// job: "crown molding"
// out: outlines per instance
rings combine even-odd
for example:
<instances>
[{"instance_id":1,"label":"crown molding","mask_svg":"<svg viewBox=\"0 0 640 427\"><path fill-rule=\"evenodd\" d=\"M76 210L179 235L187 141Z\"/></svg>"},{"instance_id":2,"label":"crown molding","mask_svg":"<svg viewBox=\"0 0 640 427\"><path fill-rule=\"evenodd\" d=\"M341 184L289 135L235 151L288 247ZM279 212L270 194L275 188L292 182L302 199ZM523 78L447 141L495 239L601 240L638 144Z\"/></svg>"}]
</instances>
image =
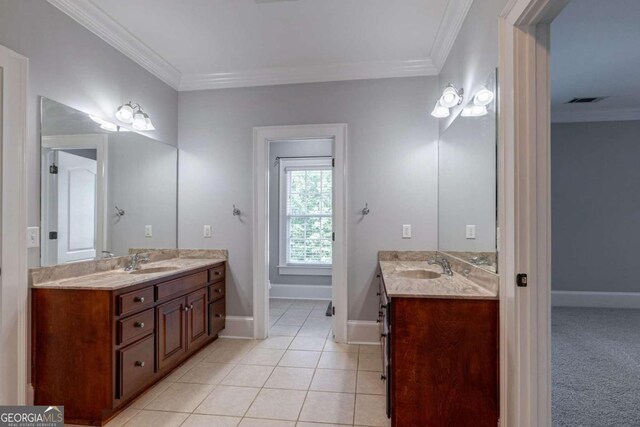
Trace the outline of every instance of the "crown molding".
<instances>
[{"instance_id":1,"label":"crown molding","mask_svg":"<svg viewBox=\"0 0 640 427\"><path fill-rule=\"evenodd\" d=\"M620 121L625 121L640 120L640 108L625 108L623 109L591 110L583 110L579 111L575 110L571 111L552 111L551 118L551 123L566 123L589 122Z\"/></svg>"},{"instance_id":2,"label":"crown molding","mask_svg":"<svg viewBox=\"0 0 640 427\"><path fill-rule=\"evenodd\" d=\"M51 4L63 12L144 68L174 89L178 89L181 76L181 72L173 66L112 18L88 0L46 0Z\"/></svg>"},{"instance_id":3,"label":"crown molding","mask_svg":"<svg viewBox=\"0 0 640 427\"><path fill-rule=\"evenodd\" d=\"M304 83L355 80L437 75L438 71L429 58L414 60L403 60L381 61L320 65L304 67L266 68L233 72L183 75L179 87L180 91L246 87Z\"/></svg>"},{"instance_id":4,"label":"crown molding","mask_svg":"<svg viewBox=\"0 0 640 427\"><path fill-rule=\"evenodd\" d=\"M472 5L473 0L450 0L447 5L445 12L440 24L431 52L430 57L433 63L439 72L442 68L451 50L461 28Z\"/></svg>"}]
</instances>

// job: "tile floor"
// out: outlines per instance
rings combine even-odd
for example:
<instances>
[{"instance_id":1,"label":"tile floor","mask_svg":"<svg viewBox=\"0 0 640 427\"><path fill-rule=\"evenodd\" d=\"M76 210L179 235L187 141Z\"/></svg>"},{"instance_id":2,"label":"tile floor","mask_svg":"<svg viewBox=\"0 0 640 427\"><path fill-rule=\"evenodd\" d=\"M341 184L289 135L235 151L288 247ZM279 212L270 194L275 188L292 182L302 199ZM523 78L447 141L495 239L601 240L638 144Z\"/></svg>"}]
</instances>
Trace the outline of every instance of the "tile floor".
<instances>
[{"instance_id":1,"label":"tile floor","mask_svg":"<svg viewBox=\"0 0 640 427\"><path fill-rule=\"evenodd\" d=\"M385 414L384 384L380 379L381 363L380 348L376 346L335 344L331 334L331 318L324 315L329 301L283 300L272 299L270 305L270 337L265 340L249 340L219 339L201 351L147 392L107 425L108 427L129 426L170 427L174 426L253 427L312 427L357 426L386 427L390 425Z\"/></svg>"}]
</instances>

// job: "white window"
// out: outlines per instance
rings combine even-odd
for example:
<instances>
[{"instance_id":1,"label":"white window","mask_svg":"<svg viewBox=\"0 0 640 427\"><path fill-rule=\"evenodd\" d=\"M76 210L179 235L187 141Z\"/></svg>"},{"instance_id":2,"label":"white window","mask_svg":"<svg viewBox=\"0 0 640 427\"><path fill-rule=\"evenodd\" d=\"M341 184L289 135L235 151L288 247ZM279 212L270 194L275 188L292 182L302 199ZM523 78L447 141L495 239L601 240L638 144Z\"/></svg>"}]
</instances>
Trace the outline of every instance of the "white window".
<instances>
[{"instance_id":1,"label":"white window","mask_svg":"<svg viewBox=\"0 0 640 427\"><path fill-rule=\"evenodd\" d=\"M332 255L333 210L332 195L333 170L330 158L306 158L302 159L280 159L280 243L279 274L326 275L331 275Z\"/></svg>"}]
</instances>

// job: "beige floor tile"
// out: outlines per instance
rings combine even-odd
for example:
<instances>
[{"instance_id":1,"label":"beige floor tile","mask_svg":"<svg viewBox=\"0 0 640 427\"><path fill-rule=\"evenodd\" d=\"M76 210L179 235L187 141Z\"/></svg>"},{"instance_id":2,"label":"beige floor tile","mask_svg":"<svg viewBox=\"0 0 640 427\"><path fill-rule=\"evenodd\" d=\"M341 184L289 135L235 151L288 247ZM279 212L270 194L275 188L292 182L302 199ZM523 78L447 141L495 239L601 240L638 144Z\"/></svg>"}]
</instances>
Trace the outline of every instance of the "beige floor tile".
<instances>
[{"instance_id":1,"label":"beige floor tile","mask_svg":"<svg viewBox=\"0 0 640 427\"><path fill-rule=\"evenodd\" d=\"M312 368L316 368L321 354L321 352L317 351L287 350L277 366L295 367Z\"/></svg>"},{"instance_id":2,"label":"beige floor tile","mask_svg":"<svg viewBox=\"0 0 640 427\"><path fill-rule=\"evenodd\" d=\"M332 338L328 338L325 343L323 351L333 352L354 353L358 353L360 346L356 344L352 344L336 343Z\"/></svg>"},{"instance_id":3,"label":"beige floor tile","mask_svg":"<svg viewBox=\"0 0 640 427\"><path fill-rule=\"evenodd\" d=\"M362 426L384 427L387 426L388 420L386 414L386 399L384 396L366 395L356 395L355 425Z\"/></svg>"},{"instance_id":4,"label":"beige floor tile","mask_svg":"<svg viewBox=\"0 0 640 427\"><path fill-rule=\"evenodd\" d=\"M291 316L287 316L286 312L284 315L283 314L274 325L275 326L299 326L299 327L303 325L306 319L306 317Z\"/></svg>"},{"instance_id":5,"label":"beige floor tile","mask_svg":"<svg viewBox=\"0 0 640 427\"><path fill-rule=\"evenodd\" d=\"M273 367L269 366L247 365L236 365L226 377L221 382L222 385L253 387L262 387L265 383L273 371Z\"/></svg>"},{"instance_id":6,"label":"beige floor tile","mask_svg":"<svg viewBox=\"0 0 640 427\"><path fill-rule=\"evenodd\" d=\"M294 339L288 349L295 350L301 350L320 351L323 349L325 342L325 338L315 337L302 337L298 335Z\"/></svg>"},{"instance_id":7,"label":"beige floor tile","mask_svg":"<svg viewBox=\"0 0 640 427\"><path fill-rule=\"evenodd\" d=\"M286 350L276 349L268 349L254 348L241 359L239 363L242 364L256 365L271 366L276 366L284 354Z\"/></svg>"},{"instance_id":8,"label":"beige floor tile","mask_svg":"<svg viewBox=\"0 0 640 427\"><path fill-rule=\"evenodd\" d=\"M273 326L280 318L282 316L278 315L269 315L269 326Z\"/></svg>"},{"instance_id":9,"label":"beige floor tile","mask_svg":"<svg viewBox=\"0 0 640 427\"><path fill-rule=\"evenodd\" d=\"M266 388L301 390L308 390L314 374L314 369L286 367L276 367L264 386Z\"/></svg>"},{"instance_id":10,"label":"beige floor tile","mask_svg":"<svg viewBox=\"0 0 640 427\"><path fill-rule=\"evenodd\" d=\"M372 353L360 353L358 361L358 370L368 371L372 371L381 372L382 370L382 359L380 354Z\"/></svg>"},{"instance_id":11,"label":"beige floor tile","mask_svg":"<svg viewBox=\"0 0 640 427\"><path fill-rule=\"evenodd\" d=\"M334 424L318 423L302 422L298 422L295 427L340 427L351 426L351 424Z\"/></svg>"},{"instance_id":12,"label":"beige floor tile","mask_svg":"<svg viewBox=\"0 0 640 427\"><path fill-rule=\"evenodd\" d=\"M326 338L330 330L330 326L313 326L315 325L307 326L305 323L301 328L296 337L313 337Z\"/></svg>"},{"instance_id":13,"label":"beige floor tile","mask_svg":"<svg viewBox=\"0 0 640 427\"><path fill-rule=\"evenodd\" d=\"M195 414L191 414L187 419L180 427L237 427L242 419L239 417L230 417L211 415Z\"/></svg>"},{"instance_id":14,"label":"beige floor tile","mask_svg":"<svg viewBox=\"0 0 640 427\"><path fill-rule=\"evenodd\" d=\"M188 416L188 413L180 413L157 411L142 410L135 416L125 424L125 426L136 427L176 427L181 425Z\"/></svg>"},{"instance_id":15,"label":"beige floor tile","mask_svg":"<svg viewBox=\"0 0 640 427\"><path fill-rule=\"evenodd\" d=\"M187 361L176 368L164 379L171 382L175 382L200 362L192 359L187 360Z\"/></svg>"},{"instance_id":16,"label":"beige floor tile","mask_svg":"<svg viewBox=\"0 0 640 427\"><path fill-rule=\"evenodd\" d=\"M275 420L262 419L248 418L244 418L238 427L295 427L295 422L291 421Z\"/></svg>"},{"instance_id":17,"label":"beige floor tile","mask_svg":"<svg viewBox=\"0 0 640 427\"><path fill-rule=\"evenodd\" d=\"M143 409L152 401L156 398L170 386L173 383L165 379L158 383L145 393L133 402L130 406L130 408L139 409Z\"/></svg>"},{"instance_id":18,"label":"beige floor tile","mask_svg":"<svg viewBox=\"0 0 640 427\"><path fill-rule=\"evenodd\" d=\"M280 349L287 349L293 340L293 337L283 336L272 336L260 342L256 347L257 348Z\"/></svg>"},{"instance_id":19,"label":"beige floor tile","mask_svg":"<svg viewBox=\"0 0 640 427\"><path fill-rule=\"evenodd\" d=\"M324 391L348 393L355 393L356 389L356 383L357 371L352 370L317 369L314 375L310 390L319 391Z\"/></svg>"},{"instance_id":20,"label":"beige floor tile","mask_svg":"<svg viewBox=\"0 0 640 427\"><path fill-rule=\"evenodd\" d=\"M275 325L270 327L269 334L274 337L277 336L295 337L299 330L301 326L279 325Z\"/></svg>"},{"instance_id":21,"label":"beige floor tile","mask_svg":"<svg viewBox=\"0 0 640 427\"><path fill-rule=\"evenodd\" d=\"M360 347L360 353L374 353L380 355L381 351L381 345L375 344L376 345L371 345L361 344Z\"/></svg>"},{"instance_id":22,"label":"beige floor tile","mask_svg":"<svg viewBox=\"0 0 640 427\"><path fill-rule=\"evenodd\" d=\"M288 308L282 307L274 307L270 306L269 309L269 314L271 315L275 315L279 316L285 313L287 309Z\"/></svg>"},{"instance_id":23,"label":"beige floor tile","mask_svg":"<svg viewBox=\"0 0 640 427\"><path fill-rule=\"evenodd\" d=\"M295 304L292 307L287 310L284 314L289 316L300 317L307 317L311 312L314 307L312 305L309 307L299 306Z\"/></svg>"},{"instance_id":24,"label":"beige floor tile","mask_svg":"<svg viewBox=\"0 0 640 427\"><path fill-rule=\"evenodd\" d=\"M144 409L178 412L192 412L205 398L214 388L214 386L209 385L182 383L174 383L164 391Z\"/></svg>"},{"instance_id":25,"label":"beige floor tile","mask_svg":"<svg viewBox=\"0 0 640 427\"><path fill-rule=\"evenodd\" d=\"M355 394L336 393L309 391L305 401L299 420L304 421L345 424L350 424L353 422L355 399Z\"/></svg>"},{"instance_id":26,"label":"beige floor tile","mask_svg":"<svg viewBox=\"0 0 640 427\"><path fill-rule=\"evenodd\" d=\"M215 389L195 410L194 413L204 414L234 416L243 416L261 389L255 388L227 386L218 385Z\"/></svg>"},{"instance_id":27,"label":"beige floor tile","mask_svg":"<svg viewBox=\"0 0 640 427\"><path fill-rule=\"evenodd\" d=\"M177 382L188 383L207 384L216 385L237 365L232 364L212 363L208 363L204 362L197 365L177 380Z\"/></svg>"},{"instance_id":28,"label":"beige floor tile","mask_svg":"<svg viewBox=\"0 0 640 427\"><path fill-rule=\"evenodd\" d=\"M306 395L306 391L294 390L268 389L262 389L251 406L246 414L247 417L256 418L278 419L285 420L297 420Z\"/></svg>"},{"instance_id":29,"label":"beige floor tile","mask_svg":"<svg viewBox=\"0 0 640 427\"><path fill-rule=\"evenodd\" d=\"M386 394L385 386L385 382L381 380L381 373L373 371L358 371L357 382L357 393L367 394L384 395Z\"/></svg>"},{"instance_id":30,"label":"beige floor tile","mask_svg":"<svg viewBox=\"0 0 640 427\"><path fill-rule=\"evenodd\" d=\"M107 427L119 427L123 425L132 418L140 412L140 410L132 407L129 407L123 411L106 424Z\"/></svg>"},{"instance_id":31,"label":"beige floor tile","mask_svg":"<svg viewBox=\"0 0 640 427\"><path fill-rule=\"evenodd\" d=\"M318 365L318 368L327 369L338 369L357 370L358 364L358 354L356 353L323 352Z\"/></svg>"},{"instance_id":32,"label":"beige floor tile","mask_svg":"<svg viewBox=\"0 0 640 427\"><path fill-rule=\"evenodd\" d=\"M245 355L251 351L252 347L251 348L243 346L221 346L216 349L209 354L204 360L204 362L209 363L238 363Z\"/></svg>"}]
</instances>

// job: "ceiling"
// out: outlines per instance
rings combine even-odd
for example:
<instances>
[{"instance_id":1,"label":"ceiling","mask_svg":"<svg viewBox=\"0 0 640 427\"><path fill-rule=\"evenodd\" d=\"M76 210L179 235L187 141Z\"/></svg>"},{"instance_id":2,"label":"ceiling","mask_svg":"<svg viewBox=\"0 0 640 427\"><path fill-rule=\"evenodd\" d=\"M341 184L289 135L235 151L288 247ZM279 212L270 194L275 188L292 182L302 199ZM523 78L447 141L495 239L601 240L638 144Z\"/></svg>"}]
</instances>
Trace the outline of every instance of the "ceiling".
<instances>
[{"instance_id":1,"label":"ceiling","mask_svg":"<svg viewBox=\"0 0 640 427\"><path fill-rule=\"evenodd\" d=\"M191 90L293 83L427 75L436 75L444 62L473 0L182 0L48 0L54 5L176 89Z\"/></svg>"},{"instance_id":2,"label":"ceiling","mask_svg":"<svg viewBox=\"0 0 640 427\"><path fill-rule=\"evenodd\" d=\"M640 120L640 44L640 0L572 0L551 25L551 75L552 97L552 120L558 122L616 120ZM609 97L599 102L590 104L565 104L575 97Z\"/></svg>"}]
</instances>

